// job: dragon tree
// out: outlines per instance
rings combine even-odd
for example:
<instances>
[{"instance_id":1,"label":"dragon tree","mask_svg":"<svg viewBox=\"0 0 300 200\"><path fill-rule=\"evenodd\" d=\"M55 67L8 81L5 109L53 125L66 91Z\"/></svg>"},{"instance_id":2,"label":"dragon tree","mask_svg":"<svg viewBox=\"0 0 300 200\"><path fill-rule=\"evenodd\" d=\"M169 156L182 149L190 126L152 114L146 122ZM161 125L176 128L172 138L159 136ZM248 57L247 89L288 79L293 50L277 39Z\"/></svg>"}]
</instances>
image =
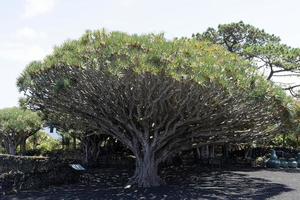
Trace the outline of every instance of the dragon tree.
<instances>
[{"instance_id":1,"label":"dragon tree","mask_svg":"<svg viewBox=\"0 0 300 200\"><path fill-rule=\"evenodd\" d=\"M280 113L285 111L291 103L289 99L282 90L274 86L256 73L256 69L235 55L225 50L220 46L198 41L194 39L183 39L167 40L161 35L130 35L118 32L95 31L87 33L78 40L67 41L62 45L55 48L53 53L41 61L35 61L29 64L18 80L19 89L25 94L28 106L32 109L58 116L67 116L80 124L88 125L91 130L97 130L118 140L132 152L136 161L136 170L129 183L144 187L158 186L164 181L159 177L158 165L171 156L180 151L205 145L232 142L241 142L258 141L273 135L281 124Z\"/></svg>"}]
</instances>

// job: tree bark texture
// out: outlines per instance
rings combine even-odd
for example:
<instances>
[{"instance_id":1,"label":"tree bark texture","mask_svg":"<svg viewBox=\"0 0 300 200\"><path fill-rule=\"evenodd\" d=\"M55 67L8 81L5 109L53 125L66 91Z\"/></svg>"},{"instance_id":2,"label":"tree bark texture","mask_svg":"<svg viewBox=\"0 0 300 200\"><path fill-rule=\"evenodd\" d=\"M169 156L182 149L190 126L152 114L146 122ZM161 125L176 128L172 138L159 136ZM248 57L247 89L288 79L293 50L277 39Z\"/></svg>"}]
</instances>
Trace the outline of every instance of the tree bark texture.
<instances>
[{"instance_id":1,"label":"tree bark texture","mask_svg":"<svg viewBox=\"0 0 300 200\"><path fill-rule=\"evenodd\" d=\"M47 75L35 79L36 83L30 92L31 97L30 102L35 109L39 108L56 113L57 115L66 114L74 119L78 119L78 123L84 123L116 139L133 152L136 158L136 171L130 182L143 187L157 186L162 182L158 174L158 165L169 157L184 150L201 147L205 145L222 144L227 142L240 143L260 140L269 137L274 133L275 129L267 129L272 125L280 123L277 115L281 110L274 112L275 102L268 100L250 100L247 91L243 92L235 91L230 92L217 84L208 81L206 85L201 85L192 80L177 80L163 73L155 75L150 73L138 74L129 70L120 75L111 75L103 70L85 69L86 70L63 66L47 71ZM56 87L54 83L59 82L60 88ZM63 86L67 78L69 85ZM52 84L53 88L49 88Z\"/></svg>"}]
</instances>

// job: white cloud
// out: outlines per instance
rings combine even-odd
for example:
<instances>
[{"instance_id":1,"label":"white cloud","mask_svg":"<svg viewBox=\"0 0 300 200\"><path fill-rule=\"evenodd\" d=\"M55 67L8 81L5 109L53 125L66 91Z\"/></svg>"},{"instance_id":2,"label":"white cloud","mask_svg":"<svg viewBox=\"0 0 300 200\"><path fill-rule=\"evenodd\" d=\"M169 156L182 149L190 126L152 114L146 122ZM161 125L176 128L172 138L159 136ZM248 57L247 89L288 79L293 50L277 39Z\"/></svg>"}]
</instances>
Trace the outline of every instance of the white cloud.
<instances>
[{"instance_id":1,"label":"white cloud","mask_svg":"<svg viewBox=\"0 0 300 200\"><path fill-rule=\"evenodd\" d=\"M2 60L6 60L13 61L21 63L26 64L33 60L39 60L43 58L48 52L46 50L39 46L34 44L30 45L24 43L12 42L8 42L6 43L2 43L0 49L0 59Z\"/></svg>"},{"instance_id":2,"label":"white cloud","mask_svg":"<svg viewBox=\"0 0 300 200\"><path fill-rule=\"evenodd\" d=\"M36 39L45 39L47 36L47 34L43 32L39 32L29 27L25 27L16 31L16 38L19 39L31 40Z\"/></svg>"},{"instance_id":3,"label":"white cloud","mask_svg":"<svg viewBox=\"0 0 300 200\"><path fill-rule=\"evenodd\" d=\"M55 4L57 0L25 0L25 10L22 17L27 18L31 18L40 15L45 14L50 12L54 9L55 5Z\"/></svg>"},{"instance_id":4,"label":"white cloud","mask_svg":"<svg viewBox=\"0 0 300 200\"><path fill-rule=\"evenodd\" d=\"M120 6L130 8L128 7L132 7L133 4L136 3L135 0L119 0L119 2Z\"/></svg>"}]
</instances>

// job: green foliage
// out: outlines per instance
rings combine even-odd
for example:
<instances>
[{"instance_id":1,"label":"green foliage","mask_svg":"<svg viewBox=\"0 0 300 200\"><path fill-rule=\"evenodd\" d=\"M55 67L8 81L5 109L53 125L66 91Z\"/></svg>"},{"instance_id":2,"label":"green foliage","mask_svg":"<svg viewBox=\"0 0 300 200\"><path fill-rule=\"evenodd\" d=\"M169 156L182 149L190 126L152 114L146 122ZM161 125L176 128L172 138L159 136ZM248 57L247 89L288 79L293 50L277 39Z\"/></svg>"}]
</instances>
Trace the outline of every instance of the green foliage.
<instances>
[{"instance_id":1,"label":"green foliage","mask_svg":"<svg viewBox=\"0 0 300 200\"><path fill-rule=\"evenodd\" d=\"M262 77L257 74L256 69L247 62L241 59L236 55L228 52L218 45L214 45L209 42L200 42L195 39L178 39L170 41L165 39L162 35L156 35L152 34L137 36L139 35L129 35L119 32L107 32L103 30L94 32L88 31L80 39L65 42L63 45L55 48L53 54L49 55L42 61L36 61L29 64L18 80L18 86L20 90L29 93L31 88L35 87L34 79L44 73L48 70L61 67L74 67L85 68L92 67L97 69L106 70L110 73L122 75L122 69L131 69L139 73L146 72L156 73L163 72L171 75L178 80L183 78L196 80L199 84L204 84L208 82L214 82L229 90L236 90L237 86L240 90L248 91L250 95L258 98L263 97L264 99L266 93L282 102L289 101L285 94L278 88L265 81ZM73 80L63 79L56 80L54 84L57 91L70 86Z\"/></svg>"},{"instance_id":2,"label":"green foliage","mask_svg":"<svg viewBox=\"0 0 300 200\"><path fill-rule=\"evenodd\" d=\"M238 22L239 23L220 24L216 30L213 28L208 28L204 33L198 33L192 36L200 40L207 40L212 42L223 46L231 52L237 53L241 55L248 55L244 53L245 48L255 45L260 46L264 46L270 43L280 43L280 38L272 34L268 34L262 29L257 28L251 25L243 23L242 21Z\"/></svg>"},{"instance_id":3,"label":"green foliage","mask_svg":"<svg viewBox=\"0 0 300 200\"><path fill-rule=\"evenodd\" d=\"M60 149L61 149L61 144L59 140L53 138L47 133L43 131L39 131L28 139L27 146L27 150L28 148L29 152L34 152L34 154L43 155L45 155L49 153L50 152L54 152Z\"/></svg>"},{"instance_id":4,"label":"green foliage","mask_svg":"<svg viewBox=\"0 0 300 200\"><path fill-rule=\"evenodd\" d=\"M5 154L6 152L5 148L1 146L0 147L0 154Z\"/></svg>"},{"instance_id":5,"label":"green foliage","mask_svg":"<svg viewBox=\"0 0 300 200\"><path fill-rule=\"evenodd\" d=\"M248 47L244 49L244 54L249 56L250 57L256 58L260 61L264 63L269 63L269 65L275 68L276 68L275 73L279 70L292 71L300 68L300 64L299 60L300 54L300 49L296 48L292 48L286 45L277 43L271 43L263 46L257 45L253 45Z\"/></svg>"},{"instance_id":6,"label":"green foliage","mask_svg":"<svg viewBox=\"0 0 300 200\"><path fill-rule=\"evenodd\" d=\"M16 154L16 150L19 145L21 145L21 150L23 154L25 150L25 143L27 138L35 133L40 130L42 125L42 121L38 114L29 110L22 109L14 107L12 108L0 109L0 140L5 148L7 153Z\"/></svg>"},{"instance_id":7,"label":"green foliage","mask_svg":"<svg viewBox=\"0 0 300 200\"><path fill-rule=\"evenodd\" d=\"M270 145L278 147L299 148L300 144L300 142L298 138L298 136L293 133L287 133L276 136L270 143Z\"/></svg>"},{"instance_id":8,"label":"green foliage","mask_svg":"<svg viewBox=\"0 0 300 200\"><path fill-rule=\"evenodd\" d=\"M24 110L19 108L13 107L14 108L9 108L1 109L0 112L0 132L10 134L8 133L13 133L17 134L17 133L21 134L31 132L37 129L40 129L42 124L40 117L35 113L29 110Z\"/></svg>"},{"instance_id":9,"label":"green foliage","mask_svg":"<svg viewBox=\"0 0 300 200\"><path fill-rule=\"evenodd\" d=\"M201 41L209 41L224 46L229 51L237 54L248 60L259 69L263 69L268 81L277 76L296 76L300 74L300 49L290 47L284 44L280 43L280 38L274 35L266 33L263 29L260 29L248 24L244 24L242 21L237 23L223 24L219 25L217 29L209 28L204 32L193 35L194 38ZM292 95L296 97L298 96L295 90L300 85L296 84L290 84L287 86L282 86L282 89L289 90ZM286 72L290 73L287 75Z\"/></svg>"}]
</instances>

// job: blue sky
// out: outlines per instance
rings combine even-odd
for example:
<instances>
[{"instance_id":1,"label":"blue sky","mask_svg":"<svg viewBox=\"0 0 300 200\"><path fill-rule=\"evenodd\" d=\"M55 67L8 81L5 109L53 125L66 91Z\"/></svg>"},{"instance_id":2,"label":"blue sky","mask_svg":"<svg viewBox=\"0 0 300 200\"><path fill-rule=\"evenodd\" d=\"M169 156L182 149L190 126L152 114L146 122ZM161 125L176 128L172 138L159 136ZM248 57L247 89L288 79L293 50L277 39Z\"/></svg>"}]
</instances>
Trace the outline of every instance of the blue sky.
<instances>
[{"instance_id":1,"label":"blue sky","mask_svg":"<svg viewBox=\"0 0 300 200\"><path fill-rule=\"evenodd\" d=\"M1 25L0 36L0 108L13 106L17 105L19 95L15 85L16 79L30 61L40 59L49 54L55 45L61 44L64 40L78 38L87 28L91 30L105 28L111 31L116 30L131 33L147 33L152 32L159 33L164 32L167 38L186 36L190 37L193 33L201 32L210 26L215 27L221 23L236 22L242 20L253 25L264 29L281 37L284 43L296 47L300 47L300 28L299 24L300 14L300 1L296 0L194 0L81 0L0 0L0 21Z\"/></svg>"}]
</instances>

